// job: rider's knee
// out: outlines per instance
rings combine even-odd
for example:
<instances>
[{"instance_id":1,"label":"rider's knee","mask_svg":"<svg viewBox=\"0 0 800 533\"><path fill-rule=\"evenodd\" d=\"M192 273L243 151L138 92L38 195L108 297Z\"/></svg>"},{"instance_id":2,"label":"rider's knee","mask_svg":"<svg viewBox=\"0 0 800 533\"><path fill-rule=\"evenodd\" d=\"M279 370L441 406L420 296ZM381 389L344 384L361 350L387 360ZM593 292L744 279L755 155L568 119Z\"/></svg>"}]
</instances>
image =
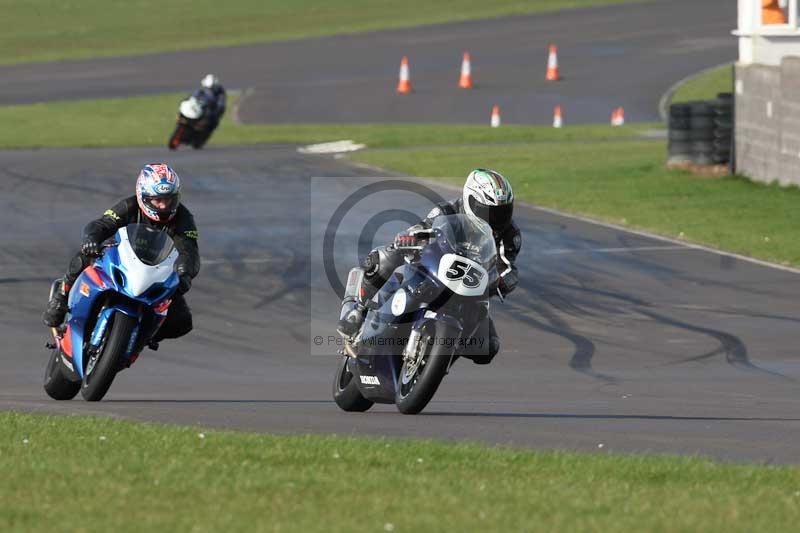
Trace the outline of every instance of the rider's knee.
<instances>
[{"instance_id":1,"label":"rider's knee","mask_svg":"<svg viewBox=\"0 0 800 533\"><path fill-rule=\"evenodd\" d=\"M363 259L361 265L365 272L365 283L370 286L375 290L379 289L389 278L394 271L403 261L402 254L399 254L393 247L387 246L383 246L374 249Z\"/></svg>"}]
</instances>

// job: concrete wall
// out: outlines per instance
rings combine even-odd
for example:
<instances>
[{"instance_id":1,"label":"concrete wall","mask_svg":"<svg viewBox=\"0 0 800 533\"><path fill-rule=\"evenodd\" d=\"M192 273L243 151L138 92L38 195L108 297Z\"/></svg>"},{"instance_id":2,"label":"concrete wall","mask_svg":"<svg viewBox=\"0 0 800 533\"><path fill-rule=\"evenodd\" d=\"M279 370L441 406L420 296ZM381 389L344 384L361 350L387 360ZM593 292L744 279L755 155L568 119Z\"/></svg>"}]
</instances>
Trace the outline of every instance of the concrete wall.
<instances>
[{"instance_id":1,"label":"concrete wall","mask_svg":"<svg viewBox=\"0 0 800 533\"><path fill-rule=\"evenodd\" d=\"M735 135L737 172L759 181L771 182L776 181L785 185L791 184L800 186L800 57L785 57L779 66L770 66L759 64L736 64L736 128Z\"/></svg>"}]
</instances>

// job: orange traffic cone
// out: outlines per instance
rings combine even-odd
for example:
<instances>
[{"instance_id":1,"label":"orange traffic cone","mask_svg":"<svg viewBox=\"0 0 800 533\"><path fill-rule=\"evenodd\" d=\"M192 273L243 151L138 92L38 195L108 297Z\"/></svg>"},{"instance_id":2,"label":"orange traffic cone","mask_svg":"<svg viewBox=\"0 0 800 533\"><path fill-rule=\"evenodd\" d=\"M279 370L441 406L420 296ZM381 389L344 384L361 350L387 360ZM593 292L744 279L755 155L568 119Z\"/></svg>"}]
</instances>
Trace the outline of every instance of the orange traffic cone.
<instances>
[{"instance_id":1,"label":"orange traffic cone","mask_svg":"<svg viewBox=\"0 0 800 533\"><path fill-rule=\"evenodd\" d=\"M556 81L560 80L560 74L558 65L557 54L557 49L556 45L551 44L549 47L548 64L547 63L546 81Z\"/></svg>"},{"instance_id":2,"label":"orange traffic cone","mask_svg":"<svg viewBox=\"0 0 800 533\"><path fill-rule=\"evenodd\" d=\"M554 109L553 128L561 128L563 125L562 110L560 105L556 105Z\"/></svg>"},{"instance_id":3,"label":"orange traffic cone","mask_svg":"<svg viewBox=\"0 0 800 533\"><path fill-rule=\"evenodd\" d=\"M492 109L490 124L492 128L496 128L500 126L501 122L500 109L498 105L494 105Z\"/></svg>"},{"instance_id":4,"label":"orange traffic cone","mask_svg":"<svg viewBox=\"0 0 800 533\"><path fill-rule=\"evenodd\" d=\"M399 75L399 82L397 88L397 93L402 94L406 94L411 93L412 89L410 81L408 59L406 56L403 56L401 62L400 70Z\"/></svg>"},{"instance_id":5,"label":"orange traffic cone","mask_svg":"<svg viewBox=\"0 0 800 533\"><path fill-rule=\"evenodd\" d=\"M624 115L624 107L619 107L614 110L611 117L611 126L623 126L625 122Z\"/></svg>"},{"instance_id":6,"label":"orange traffic cone","mask_svg":"<svg viewBox=\"0 0 800 533\"><path fill-rule=\"evenodd\" d=\"M459 83L459 87L463 89L471 89L473 86L471 71L471 61L469 52L464 52L462 62L460 78Z\"/></svg>"}]
</instances>

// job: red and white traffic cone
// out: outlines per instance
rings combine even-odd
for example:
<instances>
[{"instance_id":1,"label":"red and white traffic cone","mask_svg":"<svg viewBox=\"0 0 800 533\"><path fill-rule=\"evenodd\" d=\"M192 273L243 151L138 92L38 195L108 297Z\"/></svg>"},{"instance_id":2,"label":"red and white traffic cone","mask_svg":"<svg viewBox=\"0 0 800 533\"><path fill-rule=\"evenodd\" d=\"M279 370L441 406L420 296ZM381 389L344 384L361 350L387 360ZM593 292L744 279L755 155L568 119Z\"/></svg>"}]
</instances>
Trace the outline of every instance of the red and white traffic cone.
<instances>
[{"instance_id":1,"label":"red and white traffic cone","mask_svg":"<svg viewBox=\"0 0 800 533\"><path fill-rule=\"evenodd\" d=\"M555 128L562 128L563 125L562 110L560 105L556 105L554 109L553 126Z\"/></svg>"},{"instance_id":2,"label":"red and white traffic cone","mask_svg":"<svg viewBox=\"0 0 800 533\"><path fill-rule=\"evenodd\" d=\"M546 80L549 81L556 81L560 80L560 73L558 64L557 53L557 46L552 43L549 47L548 61L547 65Z\"/></svg>"},{"instance_id":3,"label":"red and white traffic cone","mask_svg":"<svg viewBox=\"0 0 800 533\"><path fill-rule=\"evenodd\" d=\"M397 88L397 93L402 94L406 94L411 93L412 89L410 81L409 66L408 58L405 56L403 56L401 62L399 74L399 82Z\"/></svg>"},{"instance_id":4,"label":"red and white traffic cone","mask_svg":"<svg viewBox=\"0 0 800 533\"><path fill-rule=\"evenodd\" d=\"M498 105L493 105L492 112L490 121L490 125L492 128L496 128L500 126L501 122L500 109Z\"/></svg>"},{"instance_id":5,"label":"red and white traffic cone","mask_svg":"<svg viewBox=\"0 0 800 533\"><path fill-rule=\"evenodd\" d=\"M612 114L611 121L611 125L616 127L625 125L624 111L624 107L619 107L614 110Z\"/></svg>"},{"instance_id":6,"label":"red and white traffic cone","mask_svg":"<svg viewBox=\"0 0 800 533\"><path fill-rule=\"evenodd\" d=\"M473 88L473 82L471 72L471 60L469 52L464 52L462 62L460 78L459 83L459 87L463 89L469 89Z\"/></svg>"}]
</instances>

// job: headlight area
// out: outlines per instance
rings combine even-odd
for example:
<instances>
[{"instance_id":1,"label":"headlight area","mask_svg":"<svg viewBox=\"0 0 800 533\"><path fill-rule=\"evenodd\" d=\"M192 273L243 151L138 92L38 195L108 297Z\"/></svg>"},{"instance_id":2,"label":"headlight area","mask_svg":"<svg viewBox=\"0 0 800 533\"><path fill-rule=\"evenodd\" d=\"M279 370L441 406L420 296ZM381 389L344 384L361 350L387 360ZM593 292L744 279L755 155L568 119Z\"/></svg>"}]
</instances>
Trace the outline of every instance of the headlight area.
<instances>
[{"instance_id":1,"label":"headlight area","mask_svg":"<svg viewBox=\"0 0 800 533\"><path fill-rule=\"evenodd\" d=\"M400 316L405 313L409 298L405 290L401 288L393 295L391 303L391 311L394 316Z\"/></svg>"}]
</instances>

